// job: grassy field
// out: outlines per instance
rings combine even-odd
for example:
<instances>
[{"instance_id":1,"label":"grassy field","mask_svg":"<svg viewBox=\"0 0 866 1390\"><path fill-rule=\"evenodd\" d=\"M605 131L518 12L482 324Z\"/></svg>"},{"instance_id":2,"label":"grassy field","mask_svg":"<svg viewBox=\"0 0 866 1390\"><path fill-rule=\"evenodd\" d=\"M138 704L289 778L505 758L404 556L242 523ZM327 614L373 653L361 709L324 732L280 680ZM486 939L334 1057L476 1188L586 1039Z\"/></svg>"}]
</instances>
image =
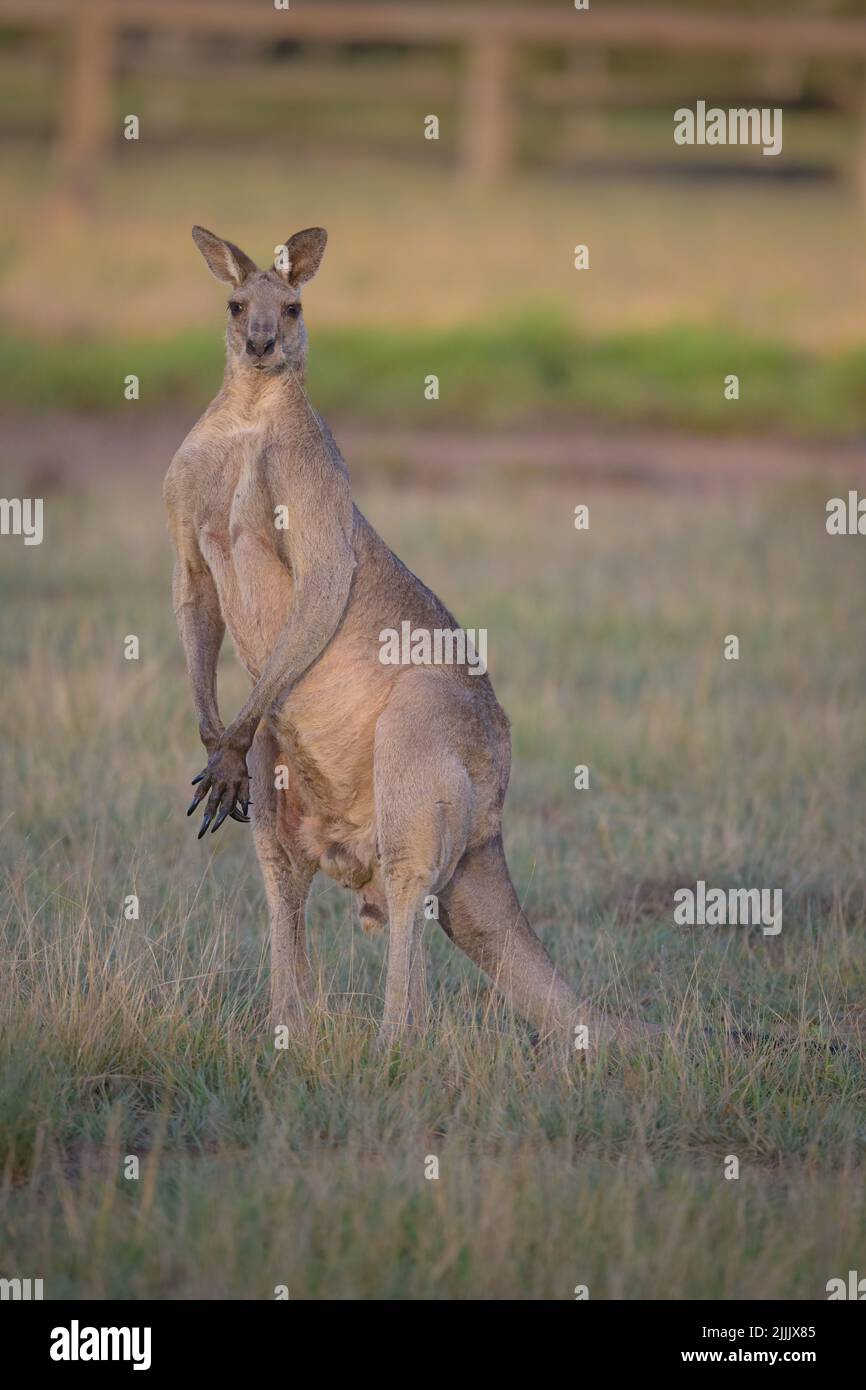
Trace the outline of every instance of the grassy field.
<instances>
[{"instance_id":1,"label":"grassy field","mask_svg":"<svg viewBox=\"0 0 866 1390\"><path fill-rule=\"evenodd\" d=\"M820 356L767 341L675 324L661 331L622 333L592 340L552 311L474 327L411 330L313 327L309 382L321 409L370 424L387 425L496 427L523 424L568 427L577 411L583 419L695 429L719 434L780 433L792 436L850 439L861 431L866 380L866 348ZM38 343L14 333L0 336L0 398L8 408L25 406L89 413L130 410L122 392L127 371L138 375L143 403L194 409L220 377L224 358L221 305L215 303L212 326L166 339L87 340L71 353L67 342ZM740 378L740 399L727 400L723 388L729 370ZM433 403L425 397L425 382L430 371L439 376L439 398Z\"/></svg>"},{"instance_id":2,"label":"grassy field","mask_svg":"<svg viewBox=\"0 0 866 1390\"><path fill-rule=\"evenodd\" d=\"M360 502L391 544L467 623L489 628L491 676L513 722L515 760L505 837L521 899L552 954L583 994L672 1027L661 1057L607 1055L588 1067L536 1049L433 924L427 931L437 1015L431 1029L388 1060L371 1047L382 996L385 940L353 928L347 896L318 879L310 920L323 1003L315 1039L276 1054L266 1030L265 906L248 831L232 823L200 845L183 813L202 757L169 600L169 559L155 476L49 494L43 546L0 545L0 636L4 678L0 1004L0 1273L45 1278L45 1297L269 1297L283 1284L294 1298L570 1298L585 1283L592 1298L823 1298L826 1280L861 1266L866 1230L863 1009L866 969L864 827L862 540L829 538L823 528L825 485L711 496L633 488L573 494L553 487L368 489ZM710 884L782 888L785 925L776 939L749 928L675 928L672 892L702 877ZM746 1049L725 1037L727 1023L795 1036L795 1042ZM227 654L221 689L226 714L238 707L243 679ZM590 531L573 531L574 502L591 503ZM722 660L725 634L740 635L740 662ZM572 789L574 764L590 765L590 790ZM126 634L140 636L140 660L122 659ZM124 919L124 898L139 895L140 919ZM740 1158L739 1181L722 1177L727 1155ZM123 1177L127 1155L140 1158L139 1180ZM424 1178L428 1155L439 1157L439 1180Z\"/></svg>"},{"instance_id":3,"label":"grassy field","mask_svg":"<svg viewBox=\"0 0 866 1390\"><path fill-rule=\"evenodd\" d=\"M507 425L584 416L722 431L853 437L862 430L866 358L860 306L866 293L862 214L847 183L693 183L688 180L547 178L525 171L490 192L464 186L432 156L403 164L336 153L321 161L300 148L158 150L145 143L119 151L88 221L62 215L53 199L52 166L45 152L11 144L0 160L0 195L8 214L0 238L4 269L0 283L0 403L21 408L122 409L124 376L136 373L146 405L199 404L219 367L225 294L205 269L189 237L198 221L237 241L261 261L298 226L324 224L331 239L321 274L305 292L313 390L325 411L376 423ZM440 376L440 400L424 400L424 380L430 372ZM574 246L590 246L590 269L574 270ZM740 376L740 400L723 398L727 374Z\"/></svg>"}]
</instances>

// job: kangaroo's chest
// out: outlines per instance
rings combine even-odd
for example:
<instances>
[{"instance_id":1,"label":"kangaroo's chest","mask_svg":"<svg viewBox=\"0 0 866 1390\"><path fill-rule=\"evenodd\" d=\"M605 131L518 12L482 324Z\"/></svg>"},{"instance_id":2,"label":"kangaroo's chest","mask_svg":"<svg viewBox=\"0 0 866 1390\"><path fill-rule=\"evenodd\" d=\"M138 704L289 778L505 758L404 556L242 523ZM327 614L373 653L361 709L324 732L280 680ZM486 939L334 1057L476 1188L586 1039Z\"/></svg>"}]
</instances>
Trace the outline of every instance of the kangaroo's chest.
<instances>
[{"instance_id":1,"label":"kangaroo's chest","mask_svg":"<svg viewBox=\"0 0 866 1390\"><path fill-rule=\"evenodd\" d=\"M286 621L292 599L293 581L285 550L287 500L275 497L266 466L265 447L255 437L239 440L232 450L231 465L209 506L199 534L200 549L214 579L224 620L241 660L253 676L257 678Z\"/></svg>"}]
</instances>

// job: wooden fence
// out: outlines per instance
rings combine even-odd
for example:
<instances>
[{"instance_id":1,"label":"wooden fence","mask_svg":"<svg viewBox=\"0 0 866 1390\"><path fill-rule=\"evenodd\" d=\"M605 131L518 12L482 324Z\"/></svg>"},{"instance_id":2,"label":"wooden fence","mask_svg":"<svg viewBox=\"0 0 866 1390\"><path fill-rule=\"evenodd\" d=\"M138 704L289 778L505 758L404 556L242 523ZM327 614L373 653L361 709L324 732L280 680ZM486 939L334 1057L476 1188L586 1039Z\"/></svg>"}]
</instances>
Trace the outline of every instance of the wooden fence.
<instances>
[{"instance_id":1,"label":"wooden fence","mask_svg":"<svg viewBox=\"0 0 866 1390\"><path fill-rule=\"evenodd\" d=\"M641 8L611 10L599 3L587 9L517 5L490 6L424 3L331 3L327 0L289 0L289 8L277 8L273 0L242 4L237 0L0 0L0 23L24 26L64 26L69 44L68 97L59 138L67 187L82 188L95 179L111 140L113 58L116 36L124 30L330 42L397 42L421 45L452 45L464 50L459 155L461 169L472 178L485 183L502 176L512 162L515 140L513 59L516 49L531 44L555 45L602 57L617 48L738 53L772 60L826 58L856 69L863 100L860 111L862 138L856 175L866 191L866 20L825 17L759 17L742 14L690 13Z\"/></svg>"}]
</instances>

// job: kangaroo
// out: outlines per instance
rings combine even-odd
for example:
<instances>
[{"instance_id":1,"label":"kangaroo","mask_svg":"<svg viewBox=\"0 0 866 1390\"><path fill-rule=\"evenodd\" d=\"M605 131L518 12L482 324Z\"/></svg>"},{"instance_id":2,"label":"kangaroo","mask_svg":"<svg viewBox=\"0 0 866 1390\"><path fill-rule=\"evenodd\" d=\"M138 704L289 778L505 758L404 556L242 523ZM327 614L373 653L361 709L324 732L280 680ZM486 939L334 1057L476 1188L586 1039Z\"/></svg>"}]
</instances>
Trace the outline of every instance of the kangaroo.
<instances>
[{"instance_id":1,"label":"kangaroo","mask_svg":"<svg viewBox=\"0 0 866 1390\"><path fill-rule=\"evenodd\" d=\"M328 236L321 227L299 231L280 247L274 265L263 271L234 244L196 225L192 235L214 277L229 285L226 369L221 389L173 457L163 491L174 549L173 604L185 652L207 765L196 778L190 816L208 796L198 837L232 819L251 823L271 918L271 1022L301 1029L314 995L306 932L306 902L317 869L355 892L363 926L389 926L389 948L380 1042L389 1043L428 1015L422 935L425 899L437 895L440 924L455 943L493 979L518 1013L543 1033L572 1038L576 1024L588 1025L591 1042L648 1035L648 1026L597 1015L580 1001L552 963L520 907L503 853L501 821L510 768L510 727L486 673L465 663L433 666L382 664L380 635L386 630L458 631L458 624L437 597L397 558L353 503L347 469L326 423L311 405L305 390L307 342L300 292L320 266ZM251 681L250 695L227 728L219 716L216 685L217 660L226 627Z\"/></svg>"}]
</instances>

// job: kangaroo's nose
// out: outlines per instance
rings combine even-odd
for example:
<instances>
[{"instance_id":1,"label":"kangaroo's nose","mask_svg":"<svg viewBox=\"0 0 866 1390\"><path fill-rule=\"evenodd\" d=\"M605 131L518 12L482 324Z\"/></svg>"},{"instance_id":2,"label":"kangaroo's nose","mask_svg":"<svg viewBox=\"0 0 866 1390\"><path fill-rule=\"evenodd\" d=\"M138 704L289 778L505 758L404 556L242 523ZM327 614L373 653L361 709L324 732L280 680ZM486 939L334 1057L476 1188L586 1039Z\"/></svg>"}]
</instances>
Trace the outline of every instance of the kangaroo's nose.
<instances>
[{"instance_id":1,"label":"kangaroo's nose","mask_svg":"<svg viewBox=\"0 0 866 1390\"><path fill-rule=\"evenodd\" d=\"M252 357L261 358L267 356L273 351L275 344L275 338L264 333L253 333L246 339L246 352Z\"/></svg>"}]
</instances>

